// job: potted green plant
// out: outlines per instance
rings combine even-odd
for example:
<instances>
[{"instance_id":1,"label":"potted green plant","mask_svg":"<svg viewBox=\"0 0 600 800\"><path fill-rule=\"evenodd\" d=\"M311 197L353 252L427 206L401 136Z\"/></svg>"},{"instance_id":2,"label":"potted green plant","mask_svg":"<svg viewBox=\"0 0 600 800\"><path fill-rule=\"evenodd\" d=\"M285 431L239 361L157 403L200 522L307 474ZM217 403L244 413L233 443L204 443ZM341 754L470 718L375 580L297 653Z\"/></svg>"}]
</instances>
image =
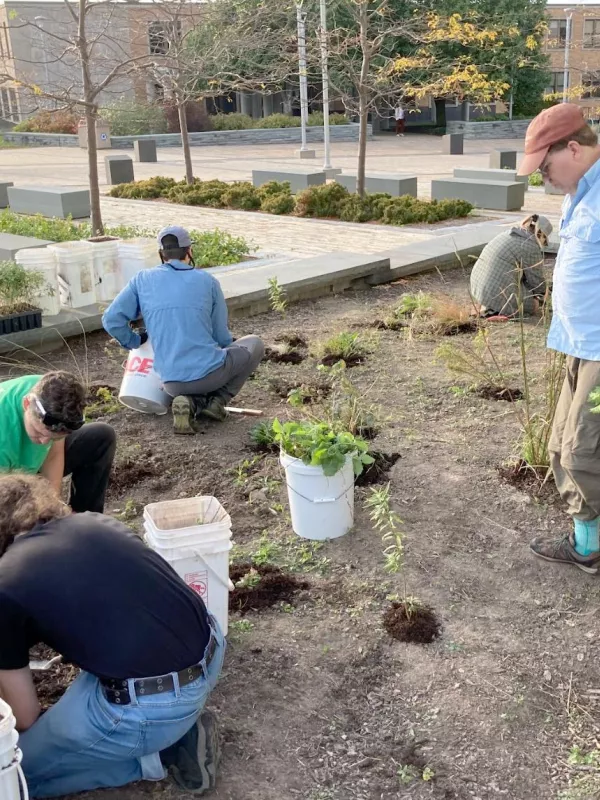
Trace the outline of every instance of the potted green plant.
<instances>
[{"instance_id":1,"label":"potted green plant","mask_svg":"<svg viewBox=\"0 0 600 800\"><path fill-rule=\"evenodd\" d=\"M354 507L354 478L361 473L364 465L373 463L373 459L368 453L368 444L335 423L307 420L282 423L274 419L273 426L274 437L281 447L280 461L285 470L293 529L300 537L317 540L336 538L348 532L353 525Z\"/></svg>"},{"instance_id":2,"label":"potted green plant","mask_svg":"<svg viewBox=\"0 0 600 800\"><path fill-rule=\"evenodd\" d=\"M2 261L0 265L0 335L18 332L42 326L42 312L35 302L35 298L44 291L52 291L47 285L44 274L40 271L26 269L22 266L11 261Z\"/></svg>"}]
</instances>

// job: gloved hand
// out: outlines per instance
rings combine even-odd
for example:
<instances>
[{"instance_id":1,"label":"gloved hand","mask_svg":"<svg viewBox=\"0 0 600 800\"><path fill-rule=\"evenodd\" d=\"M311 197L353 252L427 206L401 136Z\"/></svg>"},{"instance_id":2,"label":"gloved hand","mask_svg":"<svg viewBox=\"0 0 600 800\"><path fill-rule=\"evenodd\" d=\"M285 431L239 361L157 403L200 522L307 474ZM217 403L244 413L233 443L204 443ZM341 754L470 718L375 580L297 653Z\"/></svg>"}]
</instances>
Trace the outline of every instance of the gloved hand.
<instances>
[{"instance_id":1,"label":"gloved hand","mask_svg":"<svg viewBox=\"0 0 600 800\"><path fill-rule=\"evenodd\" d=\"M140 339L140 346L144 344L148 341L148 335L145 329L143 329L139 331Z\"/></svg>"}]
</instances>

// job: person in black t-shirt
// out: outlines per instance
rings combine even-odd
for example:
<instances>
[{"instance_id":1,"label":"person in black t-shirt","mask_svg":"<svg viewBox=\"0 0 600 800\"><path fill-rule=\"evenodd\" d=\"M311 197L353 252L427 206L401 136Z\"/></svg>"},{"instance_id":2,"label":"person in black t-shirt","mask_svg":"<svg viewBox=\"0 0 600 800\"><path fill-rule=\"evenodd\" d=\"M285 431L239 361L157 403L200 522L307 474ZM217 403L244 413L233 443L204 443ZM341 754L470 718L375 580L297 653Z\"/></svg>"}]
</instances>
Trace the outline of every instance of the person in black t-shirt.
<instances>
[{"instance_id":1,"label":"person in black t-shirt","mask_svg":"<svg viewBox=\"0 0 600 800\"><path fill-rule=\"evenodd\" d=\"M32 798L55 797L103 787L116 787L141 779L158 780L169 774L183 789L202 794L214 785L219 755L218 736L214 716L202 710L220 672L226 644L215 620L207 611L200 597L190 589L168 564L122 524L103 515L89 512L72 516L44 478L14 473L0 477L0 694L12 708L19 728L24 771ZM42 715L29 666L29 649L42 642L83 670L59 702Z\"/></svg>"}]
</instances>

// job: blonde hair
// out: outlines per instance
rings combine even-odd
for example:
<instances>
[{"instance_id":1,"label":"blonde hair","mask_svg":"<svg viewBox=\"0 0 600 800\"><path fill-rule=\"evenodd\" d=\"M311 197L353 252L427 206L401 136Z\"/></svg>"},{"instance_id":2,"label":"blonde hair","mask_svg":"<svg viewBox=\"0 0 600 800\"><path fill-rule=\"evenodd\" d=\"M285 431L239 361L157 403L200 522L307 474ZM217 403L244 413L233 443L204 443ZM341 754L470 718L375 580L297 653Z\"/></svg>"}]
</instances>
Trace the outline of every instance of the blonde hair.
<instances>
[{"instance_id":1,"label":"blonde hair","mask_svg":"<svg viewBox=\"0 0 600 800\"><path fill-rule=\"evenodd\" d=\"M71 513L69 507L64 504L48 481L40 476L21 473L0 474L0 557L5 552L18 534L29 531L37 524L64 517Z\"/></svg>"}]
</instances>

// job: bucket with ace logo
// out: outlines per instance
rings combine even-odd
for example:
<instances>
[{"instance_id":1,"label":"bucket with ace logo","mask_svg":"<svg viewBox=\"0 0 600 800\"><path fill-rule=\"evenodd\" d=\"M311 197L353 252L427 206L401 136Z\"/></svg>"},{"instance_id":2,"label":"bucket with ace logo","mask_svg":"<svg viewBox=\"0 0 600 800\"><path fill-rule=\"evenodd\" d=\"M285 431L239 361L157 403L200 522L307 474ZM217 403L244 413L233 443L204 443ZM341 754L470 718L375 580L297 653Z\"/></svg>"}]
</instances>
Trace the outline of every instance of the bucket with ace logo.
<instances>
[{"instance_id":1,"label":"bucket with ace logo","mask_svg":"<svg viewBox=\"0 0 600 800\"><path fill-rule=\"evenodd\" d=\"M119 394L119 401L128 408L144 413L160 415L167 413L172 399L164 390L161 380L153 368L154 360L154 353L149 341L130 352L125 365L125 371Z\"/></svg>"},{"instance_id":2,"label":"bucket with ace logo","mask_svg":"<svg viewBox=\"0 0 600 800\"><path fill-rule=\"evenodd\" d=\"M144 508L145 542L168 562L191 589L201 596L209 612L215 616L224 635L227 635L229 591L233 588L229 579L229 552L232 546L231 537L231 518L217 499L212 496L199 496L150 504Z\"/></svg>"}]
</instances>

